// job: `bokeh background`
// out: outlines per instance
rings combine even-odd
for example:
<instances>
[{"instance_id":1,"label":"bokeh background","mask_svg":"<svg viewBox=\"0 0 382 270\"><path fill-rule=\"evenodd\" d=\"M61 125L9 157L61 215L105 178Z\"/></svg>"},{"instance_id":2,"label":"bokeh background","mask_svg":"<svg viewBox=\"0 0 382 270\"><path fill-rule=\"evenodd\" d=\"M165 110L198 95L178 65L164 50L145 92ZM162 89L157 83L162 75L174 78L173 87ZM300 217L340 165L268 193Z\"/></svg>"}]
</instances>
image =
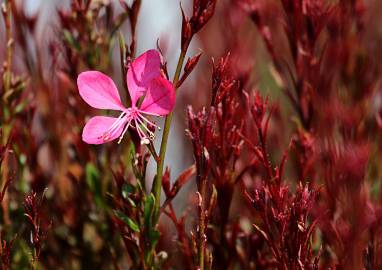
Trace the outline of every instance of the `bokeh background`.
<instances>
[{"instance_id":1,"label":"bokeh background","mask_svg":"<svg viewBox=\"0 0 382 270\"><path fill-rule=\"evenodd\" d=\"M309 209L308 223L316 226L311 239L311 254L320 257L320 270L338 266L338 269L381 269L382 89L381 87L382 2L377 0L299 1L303 7L301 23L296 14L299 12L288 9L287 0L218 0L214 16L192 41L187 58L202 51L202 58L178 93L165 164L171 168L172 181L194 163L192 145L185 131L188 127L186 107L191 104L195 111L210 106L213 65L230 52L230 74L253 101L253 92L269 97L268 105L274 109L268 133L269 158L275 168L285 153L289 149L283 180L292 199L299 185L306 186L319 193ZM1 206L2 255L8 254L10 269L29 269L38 243L41 253L37 269L127 269L135 259L127 251L112 210L116 207L113 196L119 196L115 176L121 174L126 182L134 182L131 139L126 139L119 145L111 142L102 146L90 146L81 141L82 129L87 119L101 112L91 108L79 96L76 84L77 75L84 70L99 70L113 78L124 100L127 99L121 71L119 35L124 37L126 44L132 43L131 21L125 8L134 1L92 0L9 0L12 11L10 28L6 28L6 12L0 19L0 63L5 63L1 69L2 186L8 185ZM244 194L251 194L260 186L264 172L257 163L252 164L253 155L247 148L233 165L232 175L240 175L239 184L231 185L232 202L229 206L229 226L226 254L217 248L221 244L212 231L210 247L215 256L232 257L232 262L217 259L213 269L276 269L275 264L265 262L271 255L252 223L262 224ZM186 14L192 15L192 1L142 0L136 27L136 55L160 46L170 77L174 74L180 50L182 15L180 5ZM170 219L163 214L159 228L163 234L158 248L166 251L167 260L162 269L190 269L178 243L177 231ZM184 229L189 240L196 226L196 184L193 178L182 187L173 204L177 215L186 214ZM24 212L29 212L26 196L36 191L33 205L38 207L41 239L33 240L33 229ZM248 113L242 117L246 120L245 136L257 144L257 133ZM150 157L146 175L146 189L149 192L155 174L155 161ZM156 148L160 145L161 131L157 131ZM6 61L11 43L11 65ZM218 227L219 219L213 219L211 227ZM233 240L230 238L236 229L239 236ZM12 79L6 88L6 75ZM10 43L6 34L10 31L12 39Z\"/></svg>"}]
</instances>

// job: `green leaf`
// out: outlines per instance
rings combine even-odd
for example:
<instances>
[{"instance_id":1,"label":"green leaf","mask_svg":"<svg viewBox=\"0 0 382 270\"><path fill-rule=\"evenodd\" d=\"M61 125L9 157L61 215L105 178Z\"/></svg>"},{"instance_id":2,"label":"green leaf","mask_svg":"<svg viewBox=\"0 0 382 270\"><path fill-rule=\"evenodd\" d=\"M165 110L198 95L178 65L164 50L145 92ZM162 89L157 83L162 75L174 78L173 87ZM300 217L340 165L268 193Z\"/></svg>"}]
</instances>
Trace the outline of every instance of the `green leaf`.
<instances>
[{"instance_id":1,"label":"green leaf","mask_svg":"<svg viewBox=\"0 0 382 270\"><path fill-rule=\"evenodd\" d=\"M129 228L136 232L140 232L139 226L131 219L122 212L118 210L115 210L114 212L117 218L118 218L126 224L127 224Z\"/></svg>"},{"instance_id":2,"label":"green leaf","mask_svg":"<svg viewBox=\"0 0 382 270\"><path fill-rule=\"evenodd\" d=\"M65 30L63 32L63 37L66 42L73 48L74 48L78 51L82 50L81 49L81 48L78 42L77 41L69 31Z\"/></svg>"},{"instance_id":3,"label":"green leaf","mask_svg":"<svg viewBox=\"0 0 382 270\"><path fill-rule=\"evenodd\" d=\"M145 261L147 262L151 262L153 254L154 249L155 251L155 246L156 246L160 238L160 234L158 230L150 230L146 235L147 239L147 243L148 243L150 248L146 249L145 252Z\"/></svg>"},{"instance_id":4,"label":"green leaf","mask_svg":"<svg viewBox=\"0 0 382 270\"><path fill-rule=\"evenodd\" d=\"M150 231L149 236L149 240L150 238L151 245L155 247L160 238L160 232L157 230L154 230Z\"/></svg>"},{"instance_id":5,"label":"green leaf","mask_svg":"<svg viewBox=\"0 0 382 270\"><path fill-rule=\"evenodd\" d=\"M104 205L104 200L102 194L102 188L101 183L100 174L97 168L91 163L87 163L85 170L86 180L86 182L90 190L93 194L95 199L96 204L101 207Z\"/></svg>"},{"instance_id":6,"label":"green leaf","mask_svg":"<svg viewBox=\"0 0 382 270\"><path fill-rule=\"evenodd\" d=\"M14 108L14 113L17 114L22 112L26 107L28 103L29 102L25 101L23 102L22 102L16 105L15 110Z\"/></svg>"},{"instance_id":7,"label":"green leaf","mask_svg":"<svg viewBox=\"0 0 382 270\"><path fill-rule=\"evenodd\" d=\"M130 143L128 150L128 154L129 154L131 160L134 161L136 153L135 147L134 143Z\"/></svg>"},{"instance_id":8,"label":"green leaf","mask_svg":"<svg viewBox=\"0 0 382 270\"><path fill-rule=\"evenodd\" d=\"M153 210L154 212L155 198L154 196L151 192L150 194L146 199L144 207L144 214L145 226L150 230L151 230L152 218Z\"/></svg>"},{"instance_id":9,"label":"green leaf","mask_svg":"<svg viewBox=\"0 0 382 270\"><path fill-rule=\"evenodd\" d=\"M135 192L135 188L132 184L126 183L124 185L123 183L122 190L122 196L125 200L126 199L130 196L129 195Z\"/></svg>"},{"instance_id":10,"label":"green leaf","mask_svg":"<svg viewBox=\"0 0 382 270\"><path fill-rule=\"evenodd\" d=\"M136 208L136 204L135 203L131 198L127 198L127 199L129 203L132 207Z\"/></svg>"},{"instance_id":11,"label":"green leaf","mask_svg":"<svg viewBox=\"0 0 382 270\"><path fill-rule=\"evenodd\" d=\"M87 163L85 170L86 174L86 181L91 191L95 191L98 187L98 184L97 184L99 177L99 173L96 167L91 163Z\"/></svg>"}]
</instances>

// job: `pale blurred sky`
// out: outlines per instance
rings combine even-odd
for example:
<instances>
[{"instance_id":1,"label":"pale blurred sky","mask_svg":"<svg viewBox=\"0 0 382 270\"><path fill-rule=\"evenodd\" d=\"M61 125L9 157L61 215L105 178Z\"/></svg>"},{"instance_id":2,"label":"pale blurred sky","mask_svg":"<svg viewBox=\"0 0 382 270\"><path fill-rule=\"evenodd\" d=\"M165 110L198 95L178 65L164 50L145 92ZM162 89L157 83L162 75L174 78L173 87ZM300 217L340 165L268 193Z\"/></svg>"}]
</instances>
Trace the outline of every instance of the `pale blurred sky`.
<instances>
[{"instance_id":1,"label":"pale blurred sky","mask_svg":"<svg viewBox=\"0 0 382 270\"><path fill-rule=\"evenodd\" d=\"M177 54L175 55L168 55L167 57L176 59L179 48L181 23L180 2L179 0L142 0L141 11L138 20L138 29L137 33L138 45L138 54L156 46L157 39L168 41L168 51ZM70 0L15 0L25 7L27 14L32 15L40 11L40 23L44 24L42 28L46 29L46 23L55 18L52 15L58 7L69 7ZM169 61L169 66L171 72L175 69L176 61ZM103 1L115 3L118 8L119 6L119 0L92 0L95 1ZM182 0L182 5L186 10L189 5L189 1ZM128 3L132 3L132 0L124 0Z\"/></svg>"}]
</instances>

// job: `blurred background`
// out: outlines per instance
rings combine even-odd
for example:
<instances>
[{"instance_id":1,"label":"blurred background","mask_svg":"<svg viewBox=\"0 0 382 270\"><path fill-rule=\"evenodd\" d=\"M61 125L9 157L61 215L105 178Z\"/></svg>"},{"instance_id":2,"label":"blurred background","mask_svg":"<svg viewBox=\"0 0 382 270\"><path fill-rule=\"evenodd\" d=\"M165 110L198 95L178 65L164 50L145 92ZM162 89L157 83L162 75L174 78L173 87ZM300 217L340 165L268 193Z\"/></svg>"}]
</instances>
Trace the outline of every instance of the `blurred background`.
<instances>
[{"instance_id":1,"label":"blurred background","mask_svg":"<svg viewBox=\"0 0 382 270\"><path fill-rule=\"evenodd\" d=\"M186 107L191 104L196 112L211 103L214 66L229 53L230 75L239 86L234 98L238 105L232 112L230 125L236 127L246 121L241 132L255 145L258 140L249 105L254 103L254 93L260 93L273 112L269 126L267 147L272 168L278 166L287 150L289 154L282 180L290 197L284 204L291 204L300 186L308 187L319 194L309 207L307 224L312 224L309 255L320 257L320 270L338 266L342 269L382 269L381 245L382 115L381 61L382 57L382 2L377 0L327 1L301 0L298 9L288 0L219 0L214 16L192 41L187 57L203 52L199 63L178 92L165 164L171 168L171 183L194 163L193 147L186 133L188 126ZM182 24L181 5L190 18L194 1L162 0L142 0L139 9L130 8L138 1L96 0L17 0L0 1L4 9L0 20L1 106L1 184L3 188L1 217L2 265L3 269L29 269L38 251L38 269L129 269L135 259L128 251L124 232L113 214L121 197L118 182L135 183L132 164L145 161L139 154L144 152L128 137L121 144L111 143L100 146L87 145L81 139L82 128L88 119L97 114L112 114L93 109L80 98L76 84L77 75L84 70L99 70L113 78L125 102L127 97L121 65L120 42L122 35L133 57L158 46L161 50L171 79L174 74L180 51ZM231 172L221 177L209 177L219 187L220 179L229 178L229 196L226 252L219 250L221 240L214 232L222 219L212 218L210 248L215 257L232 258L214 262L213 269L278 269L270 258L272 253L251 224L262 220L245 198L245 192L251 195L261 185L265 172L254 159L249 146L243 149L233 162L229 157ZM177 227L164 214L159 225L162 235L158 250L166 250L167 259L162 269L190 269L180 247ZM174 199L175 213L180 216L185 213L184 230L188 242L193 242L190 232L196 228L196 183L192 177ZM145 189L149 193L155 173L155 162L151 156L148 160ZM158 131L154 145L159 149L162 131ZM220 202L217 212L223 213L224 203ZM219 153L211 156L216 165Z\"/></svg>"}]
</instances>

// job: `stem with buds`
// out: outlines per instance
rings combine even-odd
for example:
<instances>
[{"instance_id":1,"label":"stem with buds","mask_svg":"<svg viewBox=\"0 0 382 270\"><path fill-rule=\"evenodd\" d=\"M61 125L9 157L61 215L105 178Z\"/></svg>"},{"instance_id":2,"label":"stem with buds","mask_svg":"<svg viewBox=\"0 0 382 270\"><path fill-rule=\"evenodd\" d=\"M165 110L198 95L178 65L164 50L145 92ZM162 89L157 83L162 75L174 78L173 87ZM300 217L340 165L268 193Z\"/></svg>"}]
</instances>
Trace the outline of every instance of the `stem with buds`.
<instances>
[{"instance_id":1,"label":"stem with buds","mask_svg":"<svg viewBox=\"0 0 382 270\"><path fill-rule=\"evenodd\" d=\"M5 17L5 21L6 41L6 61L4 64L4 92L6 92L10 90L11 84L11 76L12 62L13 46L13 42L11 28L11 0L5 0L5 1L2 8L3 9L3 13Z\"/></svg>"},{"instance_id":2,"label":"stem with buds","mask_svg":"<svg viewBox=\"0 0 382 270\"><path fill-rule=\"evenodd\" d=\"M164 164L169 134L173 115L172 111L165 119L165 123L163 133L158 162L157 165L157 170L156 177L154 182L153 191L155 198L155 209L154 213L155 221L157 221L159 217L160 200L161 194L161 190L163 174ZM186 54L186 50L182 50L179 57L177 66L175 74L173 80L173 84L175 88L179 80Z\"/></svg>"}]
</instances>

